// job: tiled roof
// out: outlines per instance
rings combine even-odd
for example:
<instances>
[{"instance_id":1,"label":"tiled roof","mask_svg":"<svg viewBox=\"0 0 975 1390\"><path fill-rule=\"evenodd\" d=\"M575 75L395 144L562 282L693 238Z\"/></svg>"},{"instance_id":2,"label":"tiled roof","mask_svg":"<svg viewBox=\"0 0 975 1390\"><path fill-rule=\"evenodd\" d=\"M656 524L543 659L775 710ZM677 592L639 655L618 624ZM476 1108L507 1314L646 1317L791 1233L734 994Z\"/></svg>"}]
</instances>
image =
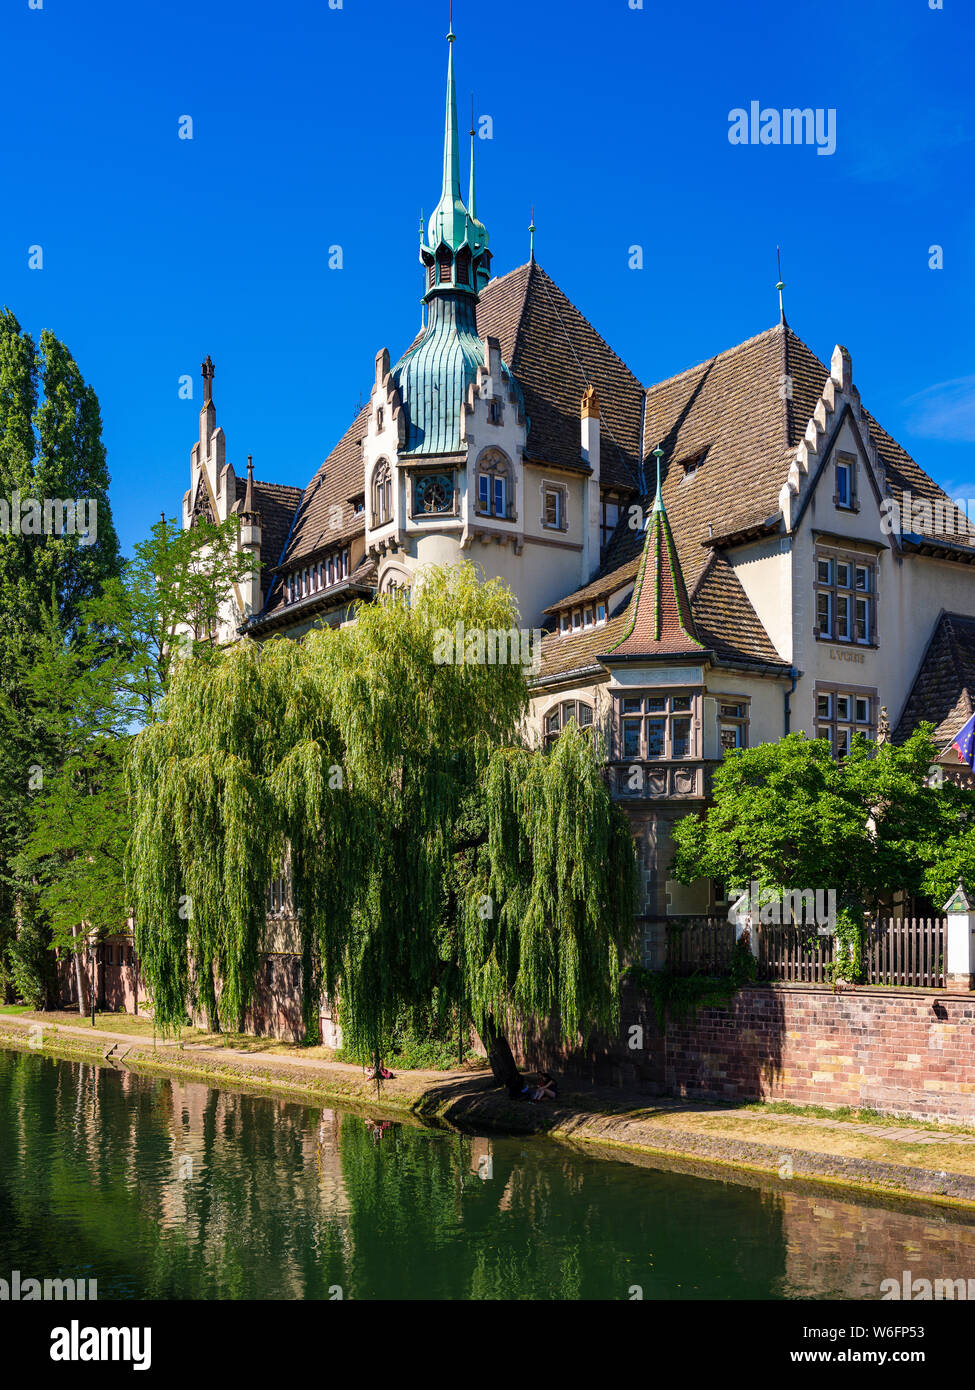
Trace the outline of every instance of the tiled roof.
<instances>
[{"instance_id":1,"label":"tiled roof","mask_svg":"<svg viewBox=\"0 0 975 1390\"><path fill-rule=\"evenodd\" d=\"M894 735L894 742L903 742L922 720L935 724L935 740L942 745L953 738L975 711L975 617L946 612L941 612Z\"/></svg>"},{"instance_id":2,"label":"tiled roof","mask_svg":"<svg viewBox=\"0 0 975 1390\"><path fill-rule=\"evenodd\" d=\"M639 556L608 573L601 573L591 583L544 609L545 613L555 613L571 607L576 607L590 600L606 597L634 582L639 567Z\"/></svg>"},{"instance_id":3,"label":"tiled roof","mask_svg":"<svg viewBox=\"0 0 975 1390\"><path fill-rule=\"evenodd\" d=\"M281 566L289 568L364 532L365 519L363 512L357 515L349 499L364 491L360 443L365 434L369 411L368 404L363 406L350 426L320 467L305 491L286 544L278 552ZM269 610L278 607L283 601L283 586L278 585L270 598Z\"/></svg>"},{"instance_id":4,"label":"tiled roof","mask_svg":"<svg viewBox=\"0 0 975 1390\"><path fill-rule=\"evenodd\" d=\"M705 647L711 649L720 660L782 666L784 671L790 668L777 653L726 555L714 553L691 598L691 607L695 620L698 636Z\"/></svg>"},{"instance_id":5,"label":"tiled roof","mask_svg":"<svg viewBox=\"0 0 975 1390\"><path fill-rule=\"evenodd\" d=\"M628 622L622 638L603 650L615 660L698 654L705 650L698 637L667 514L657 498L646 532L646 540L642 560L628 609Z\"/></svg>"},{"instance_id":6,"label":"tiled roof","mask_svg":"<svg viewBox=\"0 0 975 1390\"><path fill-rule=\"evenodd\" d=\"M638 490L643 391L641 383L539 265L533 261L489 283L482 293L477 314L479 335L498 337L502 355L522 389L529 423L526 458L570 468L585 469L581 454L580 406L584 390L590 383L595 387L601 410L601 484L631 491Z\"/></svg>"},{"instance_id":7,"label":"tiled roof","mask_svg":"<svg viewBox=\"0 0 975 1390\"><path fill-rule=\"evenodd\" d=\"M604 670L597 657L607 650L608 645L620 640L625 633L628 621L627 605L624 604L608 622L563 635L556 633L543 637L540 668L533 680L539 681L566 676L576 672L587 675Z\"/></svg>"},{"instance_id":8,"label":"tiled roof","mask_svg":"<svg viewBox=\"0 0 975 1390\"><path fill-rule=\"evenodd\" d=\"M261 575L262 591L266 600L274 577L273 570L284 548L294 517L303 495L302 488L287 485L262 482L254 479L254 501L261 518ZM236 478L236 511L242 508L246 491L246 478Z\"/></svg>"}]
</instances>

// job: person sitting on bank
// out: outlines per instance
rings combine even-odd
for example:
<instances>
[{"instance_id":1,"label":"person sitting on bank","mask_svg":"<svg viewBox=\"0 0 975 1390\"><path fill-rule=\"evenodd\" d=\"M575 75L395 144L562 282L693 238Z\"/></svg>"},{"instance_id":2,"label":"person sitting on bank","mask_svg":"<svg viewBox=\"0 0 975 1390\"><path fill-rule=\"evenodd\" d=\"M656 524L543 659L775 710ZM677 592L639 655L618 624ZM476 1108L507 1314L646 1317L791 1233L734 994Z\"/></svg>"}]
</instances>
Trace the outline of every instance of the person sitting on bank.
<instances>
[{"instance_id":1,"label":"person sitting on bank","mask_svg":"<svg viewBox=\"0 0 975 1390\"><path fill-rule=\"evenodd\" d=\"M557 1098L557 1085L551 1074L543 1071L539 1076L539 1083L531 1097L532 1101L537 1102L547 1099L553 1100Z\"/></svg>"}]
</instances>

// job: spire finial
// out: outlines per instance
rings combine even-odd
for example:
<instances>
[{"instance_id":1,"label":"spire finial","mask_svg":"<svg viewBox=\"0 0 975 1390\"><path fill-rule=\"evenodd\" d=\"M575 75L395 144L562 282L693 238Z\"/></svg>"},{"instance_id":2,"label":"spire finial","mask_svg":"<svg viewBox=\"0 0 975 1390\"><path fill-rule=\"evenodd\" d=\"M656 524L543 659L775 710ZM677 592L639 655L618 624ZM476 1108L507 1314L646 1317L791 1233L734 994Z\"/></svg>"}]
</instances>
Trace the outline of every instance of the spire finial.
<instances>
[{"instance_id":1,"label":"spire finial","mask_svg":"<svg viewBox=\"0 0 975 1390\"><path fill-rule=\"evenodd\" d=\"M450 29L447 37L449 49L444 149L444 161L442 202L450 201L452 205L460 202L460 176L457 131L458 127L453 57L453 48L456 38L453 28L452 7L451 2L450 17Z\"/></svg>"},{"instance_id":2,"label":"spire finial","mask_svg":"<svg viewBox=\"0 0 975 1390\"><path fill-rule=\"evenodd\" d=\"M201 371L204 381L204 404L209 404L212 400L212 381L215 371L213 362L208 353L205 360L201 365Z\"/></svg>"},{"instance_id":3,"label":"spire finial","mask_svg":"<svg viewBox=\"0 0 975 1390\"><path fill-rule=\"evenodd\" d=\"M780 249L777 245L778 281L776 287L779 297L780 319L780 324L786 326L786 319L784 309L783 293L785 285L782 279Z\"/></svg>"},{"instance_id":4,"label":"spire finial","mask_svg":"<svg viewBox=\"0 0 975 1390\"><path fill-rule=\"evenodd\" d=\"M662 496L661 473L661 461L664 455L664 450L659 444L652 452L656 462L656 493L652 511L657 512L665 512Z\"/></svg>"},{"instance_id":5,"label":"spire finial","mask_svg":"<svg viewBox=\"0 0 975 1390\"><path fill-rule=\"evenodd\" d=\"M529 228L530 236L530 259L533 263L535 258L534 251L534 240L536 229L534 217L534 205L532 205L531 223Z\"/></svg>"}]
</instances>

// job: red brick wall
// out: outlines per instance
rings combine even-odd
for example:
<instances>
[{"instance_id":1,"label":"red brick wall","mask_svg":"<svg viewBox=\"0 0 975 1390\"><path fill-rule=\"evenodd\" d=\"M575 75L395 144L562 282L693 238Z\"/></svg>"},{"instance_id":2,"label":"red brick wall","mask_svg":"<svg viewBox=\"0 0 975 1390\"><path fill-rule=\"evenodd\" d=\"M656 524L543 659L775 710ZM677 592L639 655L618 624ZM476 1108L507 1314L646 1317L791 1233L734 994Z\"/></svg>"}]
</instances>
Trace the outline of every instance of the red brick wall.
<instances>
[{"instance_id":1,"label":"red brick wall","mask_svg":"<svg viewBox=\"0 0 975 1390\"><path fill-rule=\"evenodd\" d=\"M647 1000L630 993L625 1000L621 1045L593 1060L597 1073L608 1062L611 1070L627 1070L659 1093L689 1097L733 1099L781 1099L800 1104L865 1107L912 1116L967 1122L975 1121L975 995L952 995L938 991L862 988L834 993L830 988L779 985L744 989L723 1009L700 1009L693 1019L669 1023L661 1036ZM643 1049L630 1049L628 1027L635 1022L644 1026Z\"/></svg>"}]
</instances>

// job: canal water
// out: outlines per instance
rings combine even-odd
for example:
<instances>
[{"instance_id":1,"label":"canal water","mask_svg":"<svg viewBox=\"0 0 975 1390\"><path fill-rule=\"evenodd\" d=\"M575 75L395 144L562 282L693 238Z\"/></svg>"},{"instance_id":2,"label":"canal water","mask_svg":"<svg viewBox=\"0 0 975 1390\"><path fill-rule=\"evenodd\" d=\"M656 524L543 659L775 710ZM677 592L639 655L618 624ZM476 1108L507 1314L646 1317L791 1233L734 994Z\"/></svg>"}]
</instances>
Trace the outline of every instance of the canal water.
<instances>
[{"instance_id":1,"label":"canal water","mask_svg":"<svg viewBox=\"0 0 975 1390\"><path fill-rule=\"evenodd\" d=\"M952 1214L849 1200L787 1183L749 1184L598 1157L541 1139L470 1137L176 1080L0 1050L0 1277L96 1279L98 1299L143 1299L702 1299L879 1298L881 1279L975 1275L975 1223Z\"/></svg>"}]
</instances>

